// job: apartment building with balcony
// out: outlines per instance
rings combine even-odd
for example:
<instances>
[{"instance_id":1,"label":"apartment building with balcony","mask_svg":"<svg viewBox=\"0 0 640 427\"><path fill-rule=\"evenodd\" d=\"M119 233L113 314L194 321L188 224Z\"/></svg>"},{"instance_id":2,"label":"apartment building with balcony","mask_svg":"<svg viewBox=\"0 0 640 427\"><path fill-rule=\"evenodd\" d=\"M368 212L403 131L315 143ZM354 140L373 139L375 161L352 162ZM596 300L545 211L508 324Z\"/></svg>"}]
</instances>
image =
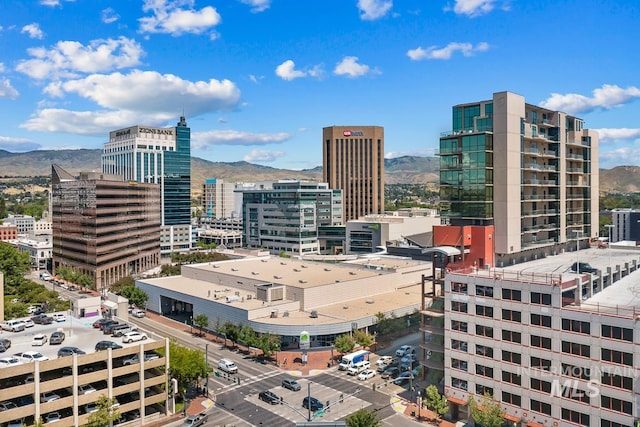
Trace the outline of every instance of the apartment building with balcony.
<instances>
[{"instance_id":1,"label":"apartment building with balcony","mask_svg":"<svg viewBox=\"0 0 640 427\"><path fill-rule=\"evenodd\" d=\"M37 361L0 369L0 401L7 405L7 409L0 411L0 426L15 420L21 420L26 425L33 425L38 418L46 419L49 414L56 413L60 418L54 425L61 427L68 427L86 425L96 402L102 395L116 399L117 409L123 421L130 420L130 425L138 426L160 419L168 414L168 368L169 341L164 339L114 350L110 349L89 354L61 357L44 361Z\"/></svg>"},{"instance_id":2,"label":"apartment building with balcony","mask_svg":"<svg viewBox=\"0 0 640 427\"><path fill-rule=\"evenodd\" d=\"M574 116L527 103L523 96L509 92L496 92L490 100L460 104L453 107L453 129L440 136L440 180L441 214L447 224L458 226L478 226L493 225L495 229L493 241L498 266L559 252L571 245L575 247L575 239L584 239L581 246L586 244L587 238L598 238L598 133L584 128L584 120Z\"/></svg>"},{"instance_id":3,"label":"apartment building with balcony","mask_svg":"<svg viewBox=\"0 0 640 427\"><path fill-rule=\"evenodd\" d=\"M441 347L444 351L444 391L450 403L451 415L457 419L469 418L468 401L471 396L478 397L489 392L506 412L505 420L516 427L585 426L619 427L634 425L640 414L640 350L638 346L640 310L640 258L636 250L616 251L609 262L602 250L593 249L580 253L582 257L598 267L597 272L579 274L569 271L575 255L565 254L549 259L534 261L502 269L465 269L448 272L444 278L444 293L443 322L436 324L423 323L425 352L435 355ZM602 276L611 276L615 270L617 281L602 289ZM426 369L432 368L433 361L425 360ZM426 307L422 314L438 311ZM613 262L614 268L605 266Z\"/></svg>"},{"instance_id":4,"label":"apartment building with balcony","mask_svg":"<svg viewBox=\"0 0 640 427\"><path fill-rule=\"evenodd\" d=\"M53 271L62 266L68 266L83 274L91 275L98 291L103 291L122 278L146 271L160 265L160 188L158 184L124 181L119 176L85 171L76 178L57 165L52 165L52 189Z\"/></svg>"}]
</instances>

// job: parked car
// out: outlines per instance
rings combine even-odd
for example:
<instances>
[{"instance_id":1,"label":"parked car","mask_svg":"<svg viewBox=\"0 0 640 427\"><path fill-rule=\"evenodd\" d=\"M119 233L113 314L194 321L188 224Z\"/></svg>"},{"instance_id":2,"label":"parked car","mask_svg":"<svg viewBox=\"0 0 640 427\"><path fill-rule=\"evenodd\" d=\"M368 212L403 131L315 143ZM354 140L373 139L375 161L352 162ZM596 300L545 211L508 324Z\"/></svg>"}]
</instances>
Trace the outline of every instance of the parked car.
<instances>
[{"instance_id":1,"label":"parked car","mask_svg":"<svg viewBox=\"0 0 640 427\"><path fill-rule=\"evenodd\" d=\"M111 321L106 323L101 326L101 329L105 335L111 335L115 326L119 324L119 322L115 321Z\"/></svg>"},{"instance_id":2,"label":"parked car","mask_svg":"<svg viewBox=\"0 0 640 427\"><path fill-rule=\"evenodd\" d=\"M44 423L50 423L60 421L62 418L59 412L55 411L45 415L43 418Z\"/></svg>"},{"instance_id":3,"label":"parked car","mask_svg":"<svg viewBox=\"0 0 640 427\"><path fill-rule=\"evenodd\" d=\"M598 270L590 265L590 264L582 262L574 262L571 267L571 271L581 273L590 273L595 274L599 271Z\"/></svg>"},{"instance_id":4,"label":"parked car","mask_svg":"<svg viewBox=\"0 0 640 427\"><path fill-rule=\"evenodd\" d=\"M24 331L25 327L25 325L23 321L17 320L13 319L15 320L10 320L3 322L2 321L1 328L4 330L12 332L19 332Z\"/></svg>"},{"instance_id":5,"label":"parked car","mask_svg":"<svg viewBox=\"0 0 640 427\"><path fill-rule=\"evenodd\" d=\"M357 379L363 381L372 378L376 375L376 372L375 371L371 369L368 369L363 371L358 374Z\"/></svg>"},{"instance_id":6,"label":"parked car","mask_svg":"<svg viewBox=\"0 0 640 427\"><path fill-rule=\"evenodd\" d=\"M84 406L84 410L86 414L87 414L99 411L98 410L97 402L92 402L85 405Z\"/></svg>"},{"instance_id":7,"label":"parked car","mask_svg":"<svg viewBox=\"0 0 640 427\"><path fill-rule=\"evenodd\" d=\"M65 333L60 331L56 331L51 334L49 341L50 345L54 345L61 344L65 339Z\"/></svg>"},{"instance_id":8,"label":"parked car","mask_svg":"<svg viewBox=\"0 0 640 427\"><path fill-rule=\"evenodd\" d=\"M63 313L54 313L52 316L55 321L58 322L65 322L67 318L65 314Z\"/></svg>"},{"instance_id":9,"label":"parked car","mask_svg":"<svg viewBox=\"0 0 640 427\"><path fill-rule=\"evenodd\" d=\"M81 355L86 354L84 351L76 347L63 347L58 350L57 357L71 356L75 354Z\"/></svg>"},{"instance_id":10,"label":"parked car","mask_svg":"<svg viewBox=\"0 0 640 427\"><path fill-rule=\"evenodd\" d=\"M415 348L413 346L407 345L403 345L396 350L396 356L401 357L405 356L405 355L410 353L415 352Z\"/></svg>"},{"instance_id":11,"label":"parked car","mask_svg":"<svg viewBox=\"0 0 640 427\"><path fill-rule=\"evenodd\" d=\"M259 393L259 399L272 405L280 404L280 398L272 392L270 391L263 391Z\"/></svg>"},{"instance_id":12,"label":"parked car","mask_svg":"<svg viewBox=\"0 0 640 427\"><path fill-rule=\"evenodd\" d=\"M95 352L96 351L106 350L110 348L116 350L114 349L119 349L123 348L122 346L114 342L110 341L100 341L96 344L95 348Z\"/></svg>"},{"instance_id":13,"label":"parked car","mask_svg":"<svg viewBox=\"0 0 640 427\"><path fill-rule=\"evenodd\" d=\"M131 313L133 317L141 318L145 317L145 313L143 310L139 309L133 309Z\"/></svg>"},{"instance_id":14,"label":"parked car","mask_svg":"<svg viewBox=\"0 0 640 427\"><path fill-rule=\"evenodd\" d=\"M102 318L97 320L92 324L93 328L98 329L100 329L103 324L110 321L109 319Z\"/></svg>"},{"instance_id":15,"label":"parked car","mask_svg":"<svg viewBox=\"0 0 640 427\"><path fill-rule=\"evenodd\" d=\"M129 343L138 341L145 340L147 339L147 335L144 333L137 331L133 331L127 333L123 335L123 343Z\"/></svg>"},{"instance_id":16,"label":"parked car","mask_svg":"<svg viewBox=\"0 0 640 427\"><path fill-rule=\"evenodd\" d=\"M384 366L388 365L392 362L393 358L392 356L382 356L376 361L376 365L379 367L380 366Z\"/></svg>"},{"instance_id":17,"label":"parked car","mask_svg":"<svg viewBox=\"0 0 640 427\"><path fill-rule=\"evenodd\" d=\"M79 385L78 388L78 394L81 395L89 394L98 391L90 384L87 384L83 385Z\"/></svg>"},{"instance_id":18,"label":"parked car","mask_svg":"<svg viewBox=\"0 0 640 427\"><path fill-rule=\"evenodd\" d=\"M134 325L122 324L121 324L114 326L112 329L112 337L119 337L123 336L127 333L129 332L136 331L137 329L138 328Z\"/></svg>"},{"instance_id":19,"label":"parked car","mask_svg":"<svg viewBox=\"0 0 640 427\"><path fill-rule=\"evenodd\" d=\"M1 403L0 404L0 411L4 411L12 409L17 408L17 405L14 403L10 401L6 401Z\"/></svg>"},{"instance_id":20,"label":"parked car","mask_svg":"<svg viewBox=\"0 0 640 427\"><path fill-rule=\"evenodd\" d=\"M0 358L0 368L20 365L22 363L20 359L14 356L10 356L6 357Z\"/></svg>"},{"instance_id":21,"label":"parked car","mask_svg":"<svg viewBox=\"0 0 640 427\"><path fill-rule=\"evenodd\" d=\"M393 383L399 385L404 383L414 378L414 375L412 371L407 371L403 372L399 375L393 380Z\"/></svg>"},{"instance_id":22,"label":"parked car","mask_svg":"<svg viewBox=\"0 0 640 427\"><path fill-rule=\"evenodd\" d=\"M282 387L288 389L292 391L299 391L301 390L301 386L296 380L292 379L284 379L282 382Z\"/></svg>"},{"instance_id":23,"label":"parked car","mask_svg":"<svg viewBox=\"0 0 640 427\"><path fill-rule=\"evenodd\" d=\"M184 424L185 425L191 427L197 427L201 426L206 423L208 419L208 415L204 414L196 414L198 415L193 415L186 418Z\"/></svg>"},{"instance_id":24,"label":"parked car","mask_svg":"<svg viewBox=\"0 0 640 427\"><path fill-rule=\"evenodd\" d=\"M17 353L16 352L15 357L19 358L22 362L45 361L50 359L49 358L36 351L27 351L25 352Z\"/></svg>"},{"instance_id":25,"label":"parked car","mask_svg":"<svg viewBox=\"0 0 640 427\"><path fill-rule=\"evenodd\" d=\"M35 323L29 318L27 318L23 320L24 324L25 324L25 328L35 327Z\"/></svg>"},{"instance_id":26,"label":"parked car","mask_svg":"<svg viewBox=\"0 0 640 427\"><path fill-rule=\"evenodd\" d=\"M302 405L305 409L309 409L312 411L318 411L323 409L324 405L317 399L316 398L307 396L303 398Z\"/></svg>"},{"instance_id":27,"label":"parked car","mask_svg":"<svg viewBox=\"0 0 640 427\"><path fill-rule=\"evenodd\" d=\"M11 346L11 342L10 340L5 338L1 338L0 341L0 352L4 352L10 348Z\"/></svg>"},{"instance_id":28,"label":"parked car","mask_svg":"<svg viewBox=\"0 0 640 427\"><path fill-rule=\"evenodd\" d=\"M414 354L416 353L411 353L407 354L401 358L401 364L407 363L412 362L410 363L415 363L417 360L417 356Z\"/></svg>"},{"instance_id":29,"label":"parked car","mask_svg":"<svg viewBox=\"0 0 640 427\"><path fill-rule=\"evenodd\" d=\"M130 365L134 364L139 363L139 355L137 354L133 354L123 360L123 365ZM146 362L152 360L159 359L160 355L154 352L144 353L144 361Z\"/></svg>"},{"instance_id":30,"label":"parked car","mask_svg":"<svg viewBox=\"0 0 640 427\"><path fill-rule=\"evenodd\" d=\"M59 395L52 391L47 392L41 393L40 400L41 403L44 403L53 401L57 400L61 398Z\"/></svg>"},{"instance_id":31,"label":"parked car","mask_svg":"<svg viewBox=\"0 0 640 427\"><path fill-rule=\"evenodd\" d=\"M44 313L40 313L32 317L31 318L32 321L37 324L42 324L44 325L53 323L53 318Z\"/></svg>"},{"instance_id":32,"label":"parked car","mask_svg":"<svg viewBox=\"0 0 640 427\"><path fill-rule=\"evenodd\" d=\"M33 336L33 337L31 345L34 346L42 346L47 343L48 339L47 335L41 333Z\"/></svg>"},{"instance_id":33,"label":"parked car","mask_svg":"<svg viewBox=\"0 0 640 427\"><path fill-rule=\"evenodd\" d=\"M400 372L399 368L395 367L391 367L387 369L381 374L381 378L384 379L395 379L400 373Z\"/></svg>"},{"instance_id":34,"label":"parked car","mask_svg":"<svg viewBox=\"0 0 640 427\"><path fill-rule=\"evenodd\" d=\"M23 427L25 424L25 418L18 418L20 419L13 420L7 423L6 426L7 427Z\"/></svg>"}]
</instances>

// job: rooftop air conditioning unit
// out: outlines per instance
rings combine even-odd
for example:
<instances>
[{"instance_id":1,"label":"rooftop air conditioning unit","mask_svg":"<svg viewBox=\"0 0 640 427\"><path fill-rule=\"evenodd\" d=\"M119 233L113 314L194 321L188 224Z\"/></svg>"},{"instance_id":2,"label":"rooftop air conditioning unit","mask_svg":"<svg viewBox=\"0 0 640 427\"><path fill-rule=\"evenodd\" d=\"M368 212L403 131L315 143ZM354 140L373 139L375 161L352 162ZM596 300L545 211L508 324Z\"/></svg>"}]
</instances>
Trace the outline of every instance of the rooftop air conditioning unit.
<instances>
[{"instance_id":1,"label":"rooftop air conditioning unit","mask_svg":"<svg viewBox=\"0 0 640 427\"><path fill-rule=\"evenodd\" d=\"M283 313L283 317L289 317L289 311L286 311Z\"/></svg>"},{"instance_id":2,"label":"rooftop air conditioning unit","mask_svg":"<svg viewBox=\"0 0 640 427\"><path fill-rule=\"evenodd\" d=\"M250 274L255 275L259 275L259 272L255 271L254 271Z\"/></svg>"},{"instance_id":3,"label":"rooftop air conditioning unit","mask_svg":"<svg viewBox=\"0 0 640 427\"><path fill-rule=\"evenodd\" d=\"M277 279L282 279L282 276L276 275L274 275L274 278Z\"/></svg>"},{"instance_id":4,"label":"rooftop air conditioning unit","mask_svg":"<svg viewBox=\"0 0 640 427\"><path fill-rule=\"evenodd\" d=\"M247 294L246 299L248 300L252 300L253 296L251 294Z\"/></svg>"},{"instance_id":5,"label":"rooftop air conditioning unit","mask_svg":"<svg viewBox=\"0 0 640 427\"><path fill-rule=\"evenodd\" d=\"M295 272L299 272L302 270L295 268L292 270Z\"/></svg>"},{"instance_id":6,"label":"rooftop air conditioning unit","mask_svg":"<svg viewBox=\"0 0 640 427\"><path fill-rule=\"evenodd\" d=\"M310 317L313 318L318 318L318 312L316 310L312 310L310 314Z\"/></svg>"},{"instance_id":7,"label":"rooftop air conditioning unit","mask_svg":"<svg viewBox=\"0 0 640 427\"><path fill-rule=\"evenodd\" d=\"M307 280L301 279L300 278L299 283L307 283Z\"/></svg>"}]
</instances>

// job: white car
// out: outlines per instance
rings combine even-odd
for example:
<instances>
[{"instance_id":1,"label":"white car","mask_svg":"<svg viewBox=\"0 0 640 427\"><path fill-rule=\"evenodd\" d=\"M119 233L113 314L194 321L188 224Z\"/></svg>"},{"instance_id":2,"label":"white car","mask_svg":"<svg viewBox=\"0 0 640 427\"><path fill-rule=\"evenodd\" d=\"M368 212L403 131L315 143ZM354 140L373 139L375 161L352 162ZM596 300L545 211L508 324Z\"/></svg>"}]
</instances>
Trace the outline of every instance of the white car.
<instances>
[{"instance_id":1,"label":"white car","mask_svg":"<svg viewBox=\"0 0 640 427\"><path fill-rule=\"evenodd\" d=\"M33 337L31 345L34 346L42 346L47 343L48 339L47 335L43 334L37 334L33 336Z\"/></svg>"},{"instance_id":2,"label":"white car","mask_svg":"<svg viewBox=\"0 0 640 427\"><path fill-rule=\"evenodd\" d=\"M98 410L97 402L93 402L86 404L84 407L85 413L89 414L90 413L97 412Z\"/></svg>"},{"instance_id":3,"label":"white car","mask_svg":"<svg viewBox=\"0 0 640 427\"><path fill-rule=\"evenodd\" d=\"M78 386L78 394L81 395L89 394L98 391L90 384L85 384L87 385L82 385Z\"/></svg>"},{"instance_id":4,"label":"white car","mask_svg":"<svg viewBox=\"0 0 640 427\"><path fill-rule=\"evenodd\" d=\"M36 351L28 351L21 353L17 353L15 356L21 359L22 362L26 362L43 361L49 360L49 358Z\"/></svg>"},{"instance_id":5,"label":"white car","mask_svg":"<svg viewBox=\"0 0 640 427\"><path fill-rule=\"evenodd\" d=\"M66 320L66 315L63 313L56 313L52 314L54 321L59 322L65 322Z\"/></svg>"},{"instance_id":6,"label":"white car","mask_svg":"<svg viewBox=\"0 0 640 427\"><path fill-rule=\"evenodd\" d=\"M25 323L25 328L29 328L34 326L35 325L33 321L29 318L23 320L24 325Z\"/></svg>"},{"instance_id":7,"label":"white car","mask_svg":"<svg viewBox=\"0 0 640 427\"><path fill-rule=\"evenodd\" d=\"M54 401L60 399L59 395L51 391L50 392L46 392L42 393L40 398L40 402L43 403Z\"/></svg>"},{"instance_id":8,"label":"white car","mask_svg":"<svg viewBox=\"0 0 640 427\"><path fill-rule=\"evenodd\" d=\"M133 309L131 313L133 317L141 318L145 317L145 313L143 310L139 309Z\"/></svg>"},{"instance_id":9,"label":"white car","mask_svg":"<svg viewBox=\"0 0 640 427\"><path fill-rule=\"evenodd\" d=\"M54 412L53 412L46 414L43 418L44 423L48 424L49 423L56 422L61 420L61 415L59 414L60 413L56 411Z\"/></svg>"},{"instance_id":10,"label":"white car","mask_svg":"<svg viewBox=\"0 0 640 427\"><path fill-rule=\"evenodd\" d=\"M123 343L129 343L137 341L145 340L148 338L146 334L138 331L133 331L127 333L123 335Z\"/></svg>"},{"instance_id":11,"label":"white car","mask_svg":"<svg viewBox=\"0 0 640 427\"><path fill-rule=\"evenodd\" d=\"M13 332L19 332L24 331L25 327L25 323L23 321L13 319L15 320L10 320L6 321L1 324L2 329Z\"/></svg>"},{"instance_id":12,"label":"white car","mask_svg":"<svg viewBox=\"0 0 640 427\"><path fill-rule=\"evenodd\" d=\"M393 357L391 356L382 356L376 361L376 365L378 366L387 365L391 363L393 359Z\"/></svg>"},{"instance_id":13,"label":"white car","mask_svg":"<svg viewBox=\"0 0 640 427\"><path fill-rule=\"evenodd\" d=\"M8 367L20 365L21 363L20 359L14 356L8 356L10 357L6 357L0 358L0 368L4 367Z\"/></svg>"},{"instance_id":14,"label":"white car","mask_svg":"<svg viewBox=\"0 0 640 427\"><path fill-rule=\"evenodd\" d=\"M358 374L357 379L363 381L372 378L376 375L375 371L370 369L368 369L363 371Z\"/></svg>"},{"instance_id":15,"label":"white car","mask_svg":"<svg viewBox=\"0 0 640 427\"><path fill-rule=\"evenodd\" d=\"M399 347L396 352L396 356L401 357L405 356L407 354L411 353L414 349L414 347L407 345L402 345L404 346Z\"/></svg>"},{"instance_id":16,"label":"white car","mask_svg":"<svg viewBox=\"0 0 640 427\"><path fill-rule=\"evenodd\" d=\"M14 403L10 401L7 401L0 403L0 411L4 411L17 408L17 405Z\"/></svg>"}]
</instances>

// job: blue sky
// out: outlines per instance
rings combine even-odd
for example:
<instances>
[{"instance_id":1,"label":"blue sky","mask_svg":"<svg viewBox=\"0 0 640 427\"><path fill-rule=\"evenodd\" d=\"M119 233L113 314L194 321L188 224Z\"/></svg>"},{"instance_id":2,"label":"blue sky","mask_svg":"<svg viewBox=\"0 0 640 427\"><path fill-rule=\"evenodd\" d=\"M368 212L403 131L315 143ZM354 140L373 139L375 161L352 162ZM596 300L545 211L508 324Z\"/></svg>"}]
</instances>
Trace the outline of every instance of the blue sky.
<instances>
[{"instance_id":1,"label":"blue sky","mask_svg":"<svg viewBox=\"0 0 640 427\"><path fill-rule=\"evenodd\" d=\"M528 0L95 0L2 0L0 8L0 149L17 152L39 149L102 148L109 131L134 125L173 126L183 111L192 130L192 155L214 161L247 161L280 168L305 169L321 165L322 127L333 125L376 125L384 127L386 157L407 155L434 156L440 134L451 128L451 106L491 98L493 92L508 90L525 96L528 102L576 115L601 133L600 166L640 165L640 47L640 7L637 0Z\"/></svg>"}]
</instances>

